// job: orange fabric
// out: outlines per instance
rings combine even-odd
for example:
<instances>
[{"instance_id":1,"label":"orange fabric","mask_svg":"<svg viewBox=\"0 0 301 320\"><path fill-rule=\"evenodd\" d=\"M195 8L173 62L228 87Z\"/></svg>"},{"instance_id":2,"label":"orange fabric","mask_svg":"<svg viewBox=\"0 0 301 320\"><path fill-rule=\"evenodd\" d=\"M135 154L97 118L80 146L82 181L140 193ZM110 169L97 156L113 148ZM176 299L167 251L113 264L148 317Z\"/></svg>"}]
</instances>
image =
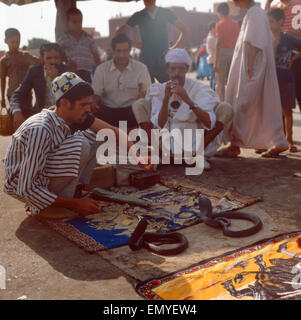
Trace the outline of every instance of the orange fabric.
<instances>
[{"instance_id":1,"label":"orange fabric","mask_svg":"<svg viewBox=\"0 0 301 320\"><path fill-rule=\"evenodd\" d=\"M227 16L223 18L216 24L216 37L220 39L221 39L221 48L235 48L236 43L240 30L238 23L228 16Z\"/></svg>"},{"instance_id":2,"label":"orange fabric","mask_svg":"<svg viewBox=\"0 0 301 320\"><path fill-rule=\"evenodd\" d=\"M202 58L201 57L206 54L206 47L204 46L199 50L198 55L198 57Z\"/></svg>"}]
</instances>

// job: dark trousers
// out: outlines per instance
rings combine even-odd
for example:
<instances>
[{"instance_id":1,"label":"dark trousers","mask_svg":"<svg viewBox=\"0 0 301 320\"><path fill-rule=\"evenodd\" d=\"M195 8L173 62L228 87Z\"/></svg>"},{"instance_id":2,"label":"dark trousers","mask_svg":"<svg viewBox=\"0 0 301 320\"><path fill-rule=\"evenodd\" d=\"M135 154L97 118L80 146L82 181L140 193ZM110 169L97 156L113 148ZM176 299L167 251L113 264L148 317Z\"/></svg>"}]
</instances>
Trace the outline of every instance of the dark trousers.
<instances>
[{"instance_id":1,"label":"dark trousers","mask_svg":"<svg viewBox=\"0 0 301 320\"><path fill-rule=\"evenodd\" d=\"M300 58L296 60L293 65L292 68L294 75L295 80L296 96L299 106L300 112L301 110L301 89L300 91L301 85L301 58Z\"/></svg>"},{"instance_id":2,"label":"dark trousers","mask_svg":"<svg viewBox=\"0 0 301 320\"><path fill-rule=\"evenodd\" d=\"M150 57L140 57L140 61L146 65L149 71L151 78L152 83L154 83L155 79L161 83L163 83L169 81L169 76L166 70L166 66L163 56L162 58Z\"/></svg>"},{"instance_id":3,"label":"dark trousers","mask_svg":"<svg viewBox=\"0 0 301 320\"><path fill-rule=\"evenodd\" d=\"M119 108L114 108L108 107L102 104L99 108L94 114L96 117L108 123L113 126L118 127L119 125L119 121L127 121L127 127L129 128L138 127L138 124L132 110L132 106Z\"/></svg>"}]
</instances>

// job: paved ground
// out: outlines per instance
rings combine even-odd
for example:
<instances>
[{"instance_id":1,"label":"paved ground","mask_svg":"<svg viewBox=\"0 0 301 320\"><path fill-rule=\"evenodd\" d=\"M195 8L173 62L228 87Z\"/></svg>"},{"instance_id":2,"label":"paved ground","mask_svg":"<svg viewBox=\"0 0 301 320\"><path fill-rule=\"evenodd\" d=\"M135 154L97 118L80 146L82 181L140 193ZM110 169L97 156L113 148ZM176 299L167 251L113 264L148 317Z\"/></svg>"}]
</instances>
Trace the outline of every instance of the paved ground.
<instances>
[{"instance_id":1,"label":"paved ground","mask_svg":"<svg viewBox=\"0 0 301 320\"><path fill-rule=\"evenodd\" d=\"M26 216L21 203L5 195L2 190L3 182L3 161L0 165L0 264L6 268L6 290L0 290L0 299L16 299L24 295L29 299L141 299L135 292L132 286L132 279L121 270L117 268L97 255L89 255L53 231ZM191 179L198 181L206 182L227 188L236 188L239 192L253 196L262 196L265 200L255 206L266 211L282 228L288 225L295 225L297 230L301 229L301 195L300 191L301 179L293 177L293 173L301 170L301 152L294 154L288 154L287 159L277 160L262 159L251 150L244 150L240 159L231 160L217 159L212 160L213 170ZM299 113L295 113L295 139L301 151L301 117ZM0 137L0 159L4 158L9 143L10 137ZM184 170L177 168L163 168L162 175L173 173L184 174Z\"/></svg>"}]
</instances>

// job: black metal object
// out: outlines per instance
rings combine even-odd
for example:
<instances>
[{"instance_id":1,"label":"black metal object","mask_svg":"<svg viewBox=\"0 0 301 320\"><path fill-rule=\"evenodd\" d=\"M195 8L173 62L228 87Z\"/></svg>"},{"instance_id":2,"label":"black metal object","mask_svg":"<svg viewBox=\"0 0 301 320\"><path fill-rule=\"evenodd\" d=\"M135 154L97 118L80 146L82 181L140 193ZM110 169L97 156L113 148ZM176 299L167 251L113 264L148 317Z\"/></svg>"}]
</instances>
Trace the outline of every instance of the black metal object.
<instances>
[{"instance_id":1,"label":"black metal object","mask_svg":"<svg viewBox=\"0 0 301 320\"><path fill-rule=\"evenodd\" d=\"M262 222L258 216L247 213L237 211L235 212L225 211L227 212L216 213L212 212L212 205L210 200L204 196L200 196L199 199L200 216L200 220L209 226L216 228L220 228L223 230L223 234L230 237L244 237L252 235L258 232L262 227ZM229 219L244 220L252 221L254 225L252 227L242 230L237 231L233 231L228 228L231 224L231 220L230 222Z\"/></svg>"},{"instance_id":2,"label":"black metal object","mask_svg":"<svg viewBox=\"0 0 301 320\"><path fill-rule=\"evenodd\" d=\"M188 242L185 236L180 233L175 232L169 233L160 234L156 233L145 232L148 224L146 219L144 217L138 224L131 237L129 241L129 247L134 251L144 248L159 255L169 256L178 254L184 251L188 246ZM160 249L159 247L165 244L178 244L178 246L174 248L166 249Z\"/></svg>"}]
</instances>

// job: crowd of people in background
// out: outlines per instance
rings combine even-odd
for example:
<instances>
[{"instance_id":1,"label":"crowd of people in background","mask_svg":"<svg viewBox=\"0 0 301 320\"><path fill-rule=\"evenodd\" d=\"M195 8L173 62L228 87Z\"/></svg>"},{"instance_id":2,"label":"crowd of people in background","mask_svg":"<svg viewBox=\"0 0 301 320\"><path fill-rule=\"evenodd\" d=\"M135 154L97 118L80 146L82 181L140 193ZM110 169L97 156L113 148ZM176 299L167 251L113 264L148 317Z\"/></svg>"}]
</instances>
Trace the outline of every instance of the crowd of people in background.
<instances>
[{"instance_id":1,"label":"crowd of people in background","mask_svg":"<svg viewBox=\"0 0 301 320\"><path fill-rule=\"evenodd\" d=\"M74 208L78 203L55 197L65 195L55 187L48 191L49 180L60 177L68 171L73 178L80 172L85 172L81 164L83 153L80 148L96 153L83 139L93 140L93 133L103 127L115 130L120 120L127 121L129 128L143 128L150 139L152 128L205 130L204 145L194 139L192 149L196 153L200 147L205 148L205 157L238 157L241 148L253 149L263 157L280 157L283 151L298 152L293 140L293 110L298 102L301 110L301 59L298 53L301 49L301 30L295 30L292 26L292 8L301 0L282 0L273 7L272 0L267 0L264 11L252 0L232 0L246 14L241 22L231 18L228 3L220 3L217 8L218 21L212 21L208 27L208 36L203 41L198 53L197 80L188 76L192 63L191 57L184 46L190 32L171 10L156 6L156 0L144 0L145 8L134 14L117 31L111 42L111 48L107 48L105 57L100 57L94 39L82 29L83 15L78 8L70 8L66 13L68 30L57 37L57 42L41 45L39 59L19 49L20 32L12 28L5 31L5 41L9 49L0 62L2 107L7 108L15 131L13 135L6 162L5 191L27 203L34 214L53 204ZM175 43L170 46L168 36L168 24L174 25L180 33ZM51 140L43 150L45 161L41 160L42 154L33 148L33 141L45 141L46 137ZM129 36L130 29L136 26L140 29L141 43L133 42ZM86 202L81 205L81 212L90 213L99 209L94 202ZM130 56L133 47L140 49L139 61ZM71 191L67 198L73 199L77 179L73 179ZM75 115L77 103L82 103L83 111ZM64 145L70 151L69 156L58 145ZM26 142L33 150L32 155L26 151ZM210 80L210 87L200 81L206 78ZM74 155L76 162L71 162L70 154ZM26 176L28 184L19 181ZM209 168L211 164L205 160L205 167ZM70 160L63 161L62 153ZM32 195L40 190L40 197ZM34 105L32 91L36 97ZM9 108L6 104L6 97L9 102ZM57 129L49 128L57 125Z\"/></svg>"}]
</instances>

